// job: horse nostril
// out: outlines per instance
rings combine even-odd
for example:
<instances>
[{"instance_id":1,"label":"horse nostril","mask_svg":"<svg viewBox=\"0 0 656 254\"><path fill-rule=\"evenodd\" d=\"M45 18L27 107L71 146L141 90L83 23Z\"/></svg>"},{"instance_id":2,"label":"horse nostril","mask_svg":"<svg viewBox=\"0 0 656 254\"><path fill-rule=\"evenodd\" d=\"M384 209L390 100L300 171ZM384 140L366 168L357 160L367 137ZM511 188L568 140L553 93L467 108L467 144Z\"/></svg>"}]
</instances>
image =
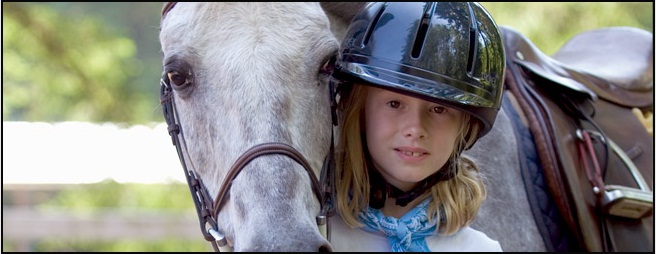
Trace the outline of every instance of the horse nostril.
<instances>
[{"instance_id":1,"label":"horse nostril","mask_svg":"<svg viewBox=\"0 0 656 254\"><path fill-rule=\"evenodd\" d=\"M318 252L332 252L332 249L330 245L326 244L323 245L319 247Z\"/></svg>"}]
</instances>

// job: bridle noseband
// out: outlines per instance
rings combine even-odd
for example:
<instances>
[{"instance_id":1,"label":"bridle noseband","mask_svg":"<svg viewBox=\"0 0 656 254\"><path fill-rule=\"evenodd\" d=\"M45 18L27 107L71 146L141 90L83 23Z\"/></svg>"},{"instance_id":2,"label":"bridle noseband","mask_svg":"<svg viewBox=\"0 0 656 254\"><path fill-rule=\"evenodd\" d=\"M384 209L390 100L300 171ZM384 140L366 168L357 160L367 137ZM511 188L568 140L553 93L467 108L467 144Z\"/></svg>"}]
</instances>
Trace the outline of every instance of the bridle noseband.
<instances>
[{"instance_id":1,"label":"bridle noseband","mask_svg":"<svg viewBox=\"0 0 656 254\"><path fill-rule=\"evenodd\" d=\"M197 175L196 171L188 169L185 161L182 146L187 151L183 133L175 106L172 87L161 78L160 83L160 101L164 118L167 124L167 129L180 159L197 213L204 238L211 243L215 251L226 252L232 251L232 248L223 234L219 232L217 222L218 214L226 201L232 182L246 165L254 159L260 156L274 154L288 156L301 165L306 171L311 179L312 189L320 203L320 211L316 218L319 229L324 238L328 239L327 219L332 216L334 195L334 145L332 135L329 154L325 158L321 173L321 181L317 180L312 168L302 154L290 145L279 142L270 142L257 145L249 149L237 159L226 175L218 193L217 199L213 201L202 181ZM162 11L162 20L175 4L175 2L167 2Z\"/></svg>"},{"instance_id":2,"label":"bridle noseband","mask_svg":"<svg viewBox=\"0 0 656 254\"><path fill-rule=\"evenodd\" d=\"M290 145L279 142L268 142L251 147L238 158L226 175L214 203L206 188L194 170L189 170L185 161L182 146L187 147L174 104L173 88L161 79L160 84L160 102L169 134L175 147L184 170L187 182L189 186L199 219L201 230L206 240L211 242L215 250L225 252L231 250L226 238L218 230L217 217L227 198L232 182L246 165L254 159L260 156L274 154L288 156L301 165L306 171L311 179L312 189L320 203L321 208L317 218L317 223L323 236L328 240L327 223L327 217L332 215L333 187L332 180L334 169L333 154L334 146L331 141L330 151L324 162L321 173L321 185L309 164L302 154Z\"/></svg>"},{"instance_id":3,"label":"bridle noseband","mask_svg":"<svg viewBox=\"0 0 656 254\"><path fill-rule=\"evenodd\" d=\"M236 161L228 172L220 189L216 200L214 203L214 212L213 216L217 216L223 205L232 181L250 161L262 155L275 154L285 155L293 159L302 166L308 173L312 182L313 193L314 192L318 200L323 200L319 187L318 180L312 171L311 167L304 157L295 149L288 144L277 142L269 142L254 146L242 154Z\"/></svg>"}]
</instances>

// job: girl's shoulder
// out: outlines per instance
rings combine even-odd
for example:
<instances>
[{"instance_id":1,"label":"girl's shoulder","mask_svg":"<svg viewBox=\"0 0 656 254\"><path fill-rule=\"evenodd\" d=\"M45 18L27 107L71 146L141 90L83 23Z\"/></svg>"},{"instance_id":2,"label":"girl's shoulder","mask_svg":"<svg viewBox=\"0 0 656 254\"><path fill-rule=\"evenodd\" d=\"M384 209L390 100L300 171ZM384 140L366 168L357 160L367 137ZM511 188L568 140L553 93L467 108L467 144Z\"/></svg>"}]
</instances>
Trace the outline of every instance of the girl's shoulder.
<instances>
[{"instance_id":1,"label":"girl's shoulder","mask_svg":"<svg viewBox=\"0 0 656 254\"><path fill-rule=\"evenodd\" d=\"M501 252L502 250L499 242L490 238L484 233L468 226L461 228L456 234L445 236L441 235L437 235L426 238L428 247L434 252Z\"/></svg>"}]
</instances>

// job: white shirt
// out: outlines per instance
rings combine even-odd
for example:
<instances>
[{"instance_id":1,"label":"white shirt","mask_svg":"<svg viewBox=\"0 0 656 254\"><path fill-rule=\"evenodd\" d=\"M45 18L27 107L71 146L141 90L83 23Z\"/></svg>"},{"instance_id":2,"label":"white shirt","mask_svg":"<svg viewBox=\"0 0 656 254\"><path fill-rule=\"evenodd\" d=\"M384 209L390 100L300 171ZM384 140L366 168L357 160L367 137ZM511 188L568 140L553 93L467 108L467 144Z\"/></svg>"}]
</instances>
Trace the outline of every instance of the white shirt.
<instances>
[{"instance_id":1,"label":"white shirt","mask_svg":"<svg viewBox=\"0 0 656 254\"><path fill-rule=\"evenodd\" d=\"M383 232L370 233L360 228L351 228L343 222L338 214L329 218L329 238L334 252L390 252L391 250L387 238ZM502 252L499 242L490 238L484 233L468 227L464 227L455 234L447 236L440 236L436 234L426 238L426 242L431 252Z\"/></svg>"}]
</instances>

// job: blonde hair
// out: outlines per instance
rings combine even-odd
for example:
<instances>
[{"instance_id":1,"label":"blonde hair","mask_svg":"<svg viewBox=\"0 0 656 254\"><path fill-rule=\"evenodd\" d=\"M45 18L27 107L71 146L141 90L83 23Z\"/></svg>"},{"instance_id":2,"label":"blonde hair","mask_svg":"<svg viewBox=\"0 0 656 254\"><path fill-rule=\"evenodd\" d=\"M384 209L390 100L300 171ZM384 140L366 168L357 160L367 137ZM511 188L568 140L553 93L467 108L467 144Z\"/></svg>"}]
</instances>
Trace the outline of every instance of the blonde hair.
<instances>
[{"instance_id":1,"label":"blonde hair","mask_svg":"<svg viewBox=\"0 0 656 254\"><path fill-rule=\"evenodd\" d=\"M345 84L352 86L341 94L338 106L339 122L338 140L335 152L336 158L337 179L336 183L337 199L337 209L344 222L351 227L360 227L364 225L358 221L358 213L368 205L371 186L368 180L366 157L364 147L366 136L364 129L364 109L368 90L365 85ZM462 123L451 158L457 168L457 175L449 180L441 181L432 187L429 191L417 198L424 199L429 195L433 197L428 209L429 220L438 220L440 233L447 235L455 233L461 228L470 224L475 218L477 212L487 195L482 176L474 162L461 156L462 151L474 143L482 126L480 122L476 120L468 114L463 114ZM440 220L440 206L443 211L444 221Z\"/></svg>"}]
</instances>

